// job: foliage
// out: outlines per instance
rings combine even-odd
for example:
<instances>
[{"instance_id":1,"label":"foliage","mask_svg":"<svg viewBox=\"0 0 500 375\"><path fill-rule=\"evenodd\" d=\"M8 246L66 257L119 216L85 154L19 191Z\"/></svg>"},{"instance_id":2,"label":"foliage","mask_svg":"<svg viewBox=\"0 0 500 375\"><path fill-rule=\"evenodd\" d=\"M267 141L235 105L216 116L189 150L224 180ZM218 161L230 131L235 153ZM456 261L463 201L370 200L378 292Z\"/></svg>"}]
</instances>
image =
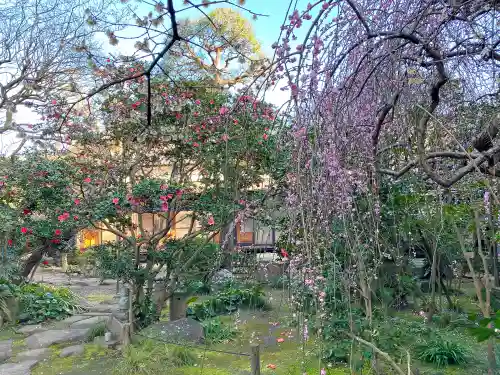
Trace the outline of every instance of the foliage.
<instances>
[{"instance_id":1,"label":"foliage","mask_svg":"<svg viewBox=\"0 0 500 375\"><path fill-rule=\"evenodd\" d=\"M216 344L227 341L232 339L236 336L237 332L233 327L229 325L224 323L219 317L214 317L214 318L203 320L201 324L202 324L204 331L204 336L207 343L212 344Z\"/></svg>"},{"instance_id":2,"label":"foliage","mask_svg":"<svg viewBox=\"0 0 500 375\"><path fill-rule=\"evenodd\" d=\"M3 323L5 321L12 321L13 317L13 312L9 306L9 299L15 298L18 289L15 285L8 283L1 279L0 280L0 323Z\"/></svg>"},{"instance_id":3,"label":"foliage","mask_svg":"<svg viewBox=\"0 0 500 375\"><path fill-rule=\"evenodd\" d=\"M492 337L498 339L500 338L500 336L497 331L494 327L500 327L500 311L497 311L493 317L489 318L482 317L477 314L473 313L468 316L468 322L474 324L469 329L472 335L480 342L485 341Z\"/></svg>"},{"instance_id":4,"label":"foliage","mask_svg":"<svg viewBox=\"0 0 500 375\"><path fill-rule=\"evenodd\" d=\"M80 306L77 298L68 288L60 287L53 287L43 284L24 284L19 289L18 295L20 306L20 320L32 323L39 323L51 319L60 320L80 310Z\"/></svg>"},{"instance_id":5,"label":"foliage","mask_svg":"<svg viewBox=\"0 0 500 375\"><path fill-rule=\"evenodd\" d=\"M104 336L107 330L106 325L107 324L103 322L91 327L91 328L88 332L85 338L86 343L87 342L91 342L95 339L93 338Z\"/></svg>"},{"instance_id":6,"label":"foliage","mask_svg":"<svg viewBox=\"0 0 500 375\"><path fill-rule=\"evenodd\" d=\"M441 338L438 338L422 344L417 348L418 358L426 362L435 364L440 367L443 367L447 365L462 365L468 362L467 356L468 354L467 349L458 343L445 340Z\"/></svg>"},{"instance_id":7,"label":"foliage","mask_svg":"<svg viewBox=\"0 0 500 375\"><path fill-rule=\"evenodd\" d=\"M195 364L197 359L190 349L175 347L173 348L153 340L143 340L136 344L127 346L124 351L122 359L113 370L113 373L117 375L151 375L163 373L168 369L174 367L187 366L191 366Z\"/></svg>"},{"instance_id":8,"label":"foliage","mask_svg":"<svg viewBox=\"0 0 500 375\"><path fill-rule=\"evenodd\" d=\"M264 297L264 293L261 287L256 286L250 289L244 289L230 288L219 292L209 299L202 302L192 304L188 307L187 314L188 316L201 321L220 315L230 314L236 312L239 308L262 309L268 309L268 304Z\"/></svg>"}]
</instances>

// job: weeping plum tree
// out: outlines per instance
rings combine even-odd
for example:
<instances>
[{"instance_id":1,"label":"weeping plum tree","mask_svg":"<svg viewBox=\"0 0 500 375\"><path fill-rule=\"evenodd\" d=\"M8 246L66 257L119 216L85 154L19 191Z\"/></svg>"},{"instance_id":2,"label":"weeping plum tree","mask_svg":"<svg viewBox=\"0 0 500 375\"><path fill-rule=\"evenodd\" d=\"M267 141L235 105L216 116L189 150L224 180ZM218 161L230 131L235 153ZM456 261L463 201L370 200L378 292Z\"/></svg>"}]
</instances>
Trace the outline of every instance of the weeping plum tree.
<instances>
[{"instance_id":1,"label":"weeping plum tree","mask_svg":"<svg viewBox=\"0 0 500 375\"><path fill-rule=\"evenodd\" d=\"M301 229L301 252L307 256L310 264L320 265L328 244L338 236L345 241L349 237L349 259L339 271L360 293L367 317L371 321L372 280L383 254L382 244L378 235L380 228L379 188L383 176L398 178L409 173L446 189L467 176L495 176L500 146L497 139L499 123L497 107L498 91L497 69L500 58L498 31L498 4L494 1L418 1L393 0L381 1L361 0L325 1L310 2L304 9L292 9L281 29L280 40L274 46L278 61L272 80L286 82L294 117L290 139L295 145L293 169L289 175L288 203L293 223ZM337 233L332 230L332 223L340 219L353 229L361 220L364 229ZM482 108L472 117L463 115L473 108ZM361 196L367 203L363 208L357 203ZM494 356L490 355L491 372L494 367ZM340 253L332 253L333 258L338 262Z\"/></svg>"}]
</instances>

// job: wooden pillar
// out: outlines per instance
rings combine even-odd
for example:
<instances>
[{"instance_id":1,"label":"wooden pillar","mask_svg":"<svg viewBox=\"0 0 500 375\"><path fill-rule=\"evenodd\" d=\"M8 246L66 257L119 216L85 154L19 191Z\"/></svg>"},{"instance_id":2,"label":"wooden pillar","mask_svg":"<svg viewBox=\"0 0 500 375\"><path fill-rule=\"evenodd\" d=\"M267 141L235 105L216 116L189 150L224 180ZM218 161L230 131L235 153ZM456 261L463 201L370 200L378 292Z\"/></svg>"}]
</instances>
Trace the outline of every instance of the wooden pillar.
<instances>
[{"instance_id":1,"label":"wooden pillar","mask_svg":"<svg viewBox=\"0 0 500 375\"><path fill-rule=\"evenodd\" d=\"M260 345L258 344L252 344L251 347L251 353L250 357L251 367L251 375L259 375L261 374L260 367Z\"/></svg>"}]
</instances>

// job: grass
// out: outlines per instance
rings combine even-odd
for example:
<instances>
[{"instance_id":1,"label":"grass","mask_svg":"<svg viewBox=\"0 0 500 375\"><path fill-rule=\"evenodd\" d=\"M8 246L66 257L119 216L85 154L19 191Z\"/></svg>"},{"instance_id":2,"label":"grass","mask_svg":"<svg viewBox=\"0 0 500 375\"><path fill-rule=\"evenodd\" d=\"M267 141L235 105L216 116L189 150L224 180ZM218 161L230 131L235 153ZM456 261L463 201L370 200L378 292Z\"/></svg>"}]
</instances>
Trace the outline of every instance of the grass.
<instances>
[{"instance_id":1,"label":"grass","mask_svg":"<svg viewBox=\"0 0 500 375\"><path fill-rule=\"evenodd\" d=\"M112 295L106 294L97 293L95 294L90 294L85 298L90 302L100 303L107 302L111 302L113 301L113 297Z\"/></svg>"}]
</instances>

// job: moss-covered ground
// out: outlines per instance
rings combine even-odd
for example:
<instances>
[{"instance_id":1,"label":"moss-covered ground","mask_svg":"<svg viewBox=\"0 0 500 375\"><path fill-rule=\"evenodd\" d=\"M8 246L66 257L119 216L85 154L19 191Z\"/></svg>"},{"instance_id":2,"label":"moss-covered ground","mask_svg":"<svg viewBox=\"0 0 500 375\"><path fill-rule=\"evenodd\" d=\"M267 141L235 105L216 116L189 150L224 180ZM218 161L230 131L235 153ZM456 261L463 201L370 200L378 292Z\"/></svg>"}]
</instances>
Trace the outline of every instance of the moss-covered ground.
<instances>
[{"instance_id":1,"label":"moss-covered ground","mask_svg":"<svg viewBox=\"0 0 500 375\"><path fill-rule=\"evenodd\" d=\"M374 375L369 365L356 372L343 365L331 365L320 362L317 355L323 348L320 343L311 338L306 345L302 344L294 327L288 324L293 319L286 302L287 293L275 290L267 290L267 297L273 307L271 311L241 311L235 315L220 317L223 323L236 329L238 334L232 339L213 345L183 348L176 345L166 344L156 340L145 340L139 336L134 337L134 344L123 352L105 349L93 344L85 344L85 353L80 356L62 358L58 357L62 346L52 346L52 357L40 364L33 370L32 375L90 375L94 374L147 375L163 374L176 375L241 375L250 373L250 361L249 357L224 352L249 353L251 344L260 344L261 352L261 374L266 375L288 375L319 374L323 366L328 375ZM412 368L419 368L419 375L482 375L486 373L486 343L478 344L465 328L449 326L443 327L438 324L431 323L432 329L448 340L459 343L468 350L468 364L459 366L438 367L420 362L418 358L412 357ZM468 290L469 286L464 285L465 292L455 298L465 313L477 311L472 291ZM11 328L4 328L0 333L0 340L13 338L15 353L25 349L23 337ZM422 322L422 318L409 310L391 314L409 322L413 321ZM168 320L168 307L162 314L161 320ZM393 370L387 368L385 374L395 374ZM401 367L406 369L406 364L403 359Z\"/></svg>"}]
</instances>

